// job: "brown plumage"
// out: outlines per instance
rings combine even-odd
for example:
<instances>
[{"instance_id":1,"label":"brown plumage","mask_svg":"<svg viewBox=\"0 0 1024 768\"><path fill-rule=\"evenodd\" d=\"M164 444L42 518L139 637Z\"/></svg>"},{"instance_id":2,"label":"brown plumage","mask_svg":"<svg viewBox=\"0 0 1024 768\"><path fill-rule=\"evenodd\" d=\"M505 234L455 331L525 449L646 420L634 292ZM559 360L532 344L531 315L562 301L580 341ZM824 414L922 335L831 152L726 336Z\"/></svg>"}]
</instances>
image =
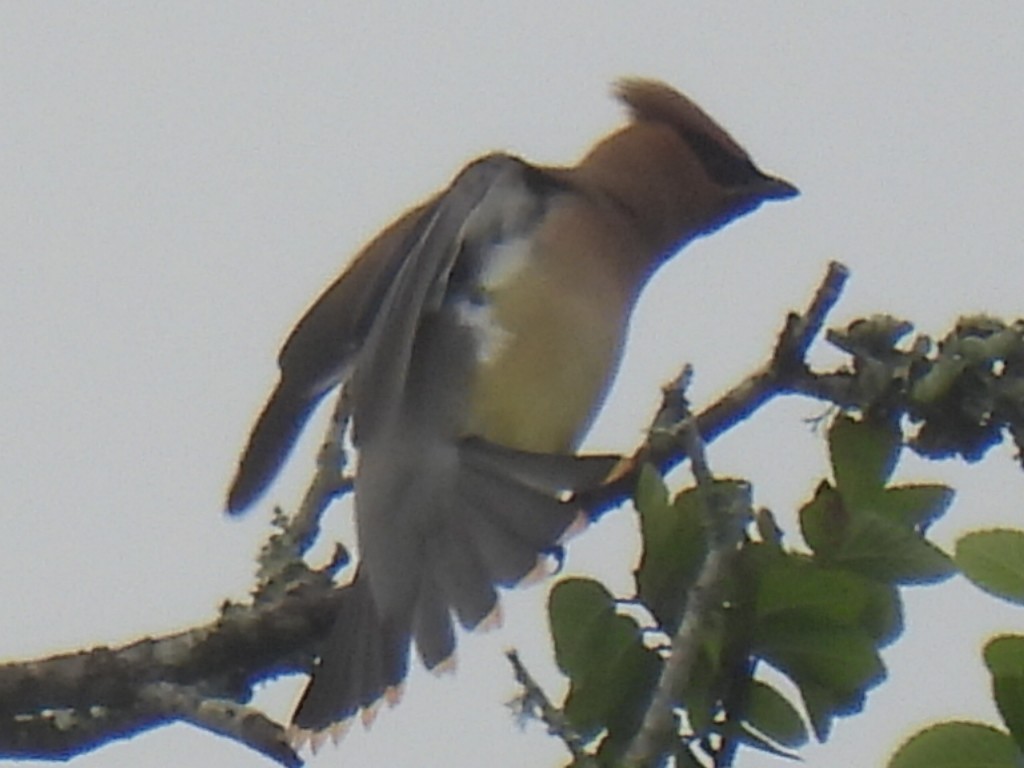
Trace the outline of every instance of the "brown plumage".
<instances>
[{"instance_id":1,"label":"brown plumage","mask_svg":"<svg viewBox=\"0 0 1024 768\"><path fill-rule=\"evenodd\" d=\"M228 511L241 512L257 499L273 479L312 410L326 392L347 380L352 395L354 440L360 455L354 495L361 564L293 722L301 729L318 731L373 704L403 681L412 639L428 669L439 666L454 653L453 616L470 629L496 615L497 587L518 584L569 530L579 511L562 501L566 493L600 484L615 464L615 457L572 455L606 395L618 365L632 308L651 273L686 244L768 201L798 194L793 185L760 172L737 142L691 101L661 82L626 78L615 89L632 114L629 122L596 144L574 167L538 167L510 155L492 154L467 165L444 191L402 215L364 248L352 265L318 299L289 336L280 354L281 379L252 432L228 498Z\"/></svg>"}]
</instances>

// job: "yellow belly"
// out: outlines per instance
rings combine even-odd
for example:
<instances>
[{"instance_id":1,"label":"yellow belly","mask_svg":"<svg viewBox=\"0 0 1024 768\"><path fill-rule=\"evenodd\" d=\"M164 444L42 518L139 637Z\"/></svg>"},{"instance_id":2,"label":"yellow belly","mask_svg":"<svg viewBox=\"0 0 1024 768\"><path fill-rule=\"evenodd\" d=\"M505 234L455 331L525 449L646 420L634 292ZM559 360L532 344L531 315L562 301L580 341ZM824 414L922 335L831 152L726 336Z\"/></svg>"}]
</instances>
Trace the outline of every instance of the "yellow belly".
<instances>
[{"instance_id":1,"label":"yellow belly","mask_svg":"<svg viewBox=\"0 0 1024 768\"><path fill-rule=\"evenodd\" d=\"M558 269L536 264L512 277L491 296L489 321L493 324L494 348L481 360L474 374L466 432L509 447L540 452L571 452L582 439L604 399L619 360L625 328L625 310L614 289L606 290L602 275L577 276L568 285Z\"/></svg>"}]
</instances>

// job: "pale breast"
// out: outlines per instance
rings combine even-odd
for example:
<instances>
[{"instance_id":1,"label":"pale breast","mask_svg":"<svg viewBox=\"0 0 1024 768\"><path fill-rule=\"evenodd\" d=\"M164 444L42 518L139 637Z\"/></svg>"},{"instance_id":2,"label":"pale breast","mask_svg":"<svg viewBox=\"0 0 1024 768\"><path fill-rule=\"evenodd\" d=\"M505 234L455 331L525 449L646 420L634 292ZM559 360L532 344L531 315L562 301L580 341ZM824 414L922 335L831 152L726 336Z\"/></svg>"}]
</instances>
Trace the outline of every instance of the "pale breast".
<instances>
[{"instance_id":1,"label":"pale breast","mask_svg":"<svg viewBox=\"0 0 1024 768\"><path fill-rule=\"evenodd\" d=\"M519 238L491 246L480 263L476 292L463 300L458 312L462 322L473 330L477 344L477 365L474 372L466 432L518 449L551 452L567 452L575 448L600 405L619 360L628 307L610 275L591 259L594 243L561 244L558 251L543 237ZM575 246L586 249L582 254L569 253Z\"/></svg>"}]
</instances>

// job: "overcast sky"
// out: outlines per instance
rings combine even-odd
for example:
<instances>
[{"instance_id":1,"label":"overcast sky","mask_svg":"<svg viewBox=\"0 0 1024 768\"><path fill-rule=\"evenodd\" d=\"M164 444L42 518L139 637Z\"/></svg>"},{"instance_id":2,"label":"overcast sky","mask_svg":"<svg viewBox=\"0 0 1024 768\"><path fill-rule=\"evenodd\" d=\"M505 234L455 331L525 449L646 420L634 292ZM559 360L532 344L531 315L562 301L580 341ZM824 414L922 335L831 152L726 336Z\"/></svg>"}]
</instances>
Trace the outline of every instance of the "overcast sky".
<instances>
[{"instance_id":1,"label":"overcast sky","mask_svg":"<svg viewBox=\"0 0 1024 768\"><path fill-rule=\"evenodd\" d=\"M800 199L768 206L692 247L660 273L644 297L618 384L588 444L594 449L631 451L658 400L658 386L688 360L696 366L695 398L705 403L764 359L786 311L803 306L831 258L848 263L853 275L833 323L884 310L914 320L922 332L941 333L964 311L1021 316L1024 279L1024 4L1014 0L973 3L897 2L544 2L486 3L10 2L0 4L0 547L1 659L21 658L163 633L210 620L223 598L244 598L273 503L296 503L322 430L317 424L262 507L238 523L221 516L223 494L252 420L274 380L276 350L294 321L361 243L403 208L445 183L467 159L500 148L546 163L570 162L623 118L607 84L624 73L659 77L687 92L728 128L763 168L799 185ZM507 600L507 629L493 636L464 638L454 679L413 673L404 704L312 762L315 766L557 766L567 756L536 724L520 733L503 705L514 690L500 651L513 644L554 695L562 692L544 637L542 587ZM994 719L979 647L996 630L1024 631L1024 616L953 582L907 593L909 632L885 654L891 680L870 695L864 715L837 723L831 742L804 751L808 767L878 765L908 733L934 718ZM794 512L826 470L823 442L802 421L823 411L819 404L793 401L773 406L712 448L712 469L752 480L757 503L773 508L795 543ZM1024 479L1006 448L977 466L906 461L903 479L951 482L962 491L947 518L932 530L945 547L971 527L1021 524ZM80 758L80 766L270 765L250 750L191 728L176 725ZM630 511L622 510L591 530L570 552L569 571L595 574L625 593L636 553ZM303 682L298 677L269 686L258 702L285 719ZM338 505L328 535L350 537L347 506ZM737 765L772 768L782 761L745 751Z\"/></svg>"}]
</instances>

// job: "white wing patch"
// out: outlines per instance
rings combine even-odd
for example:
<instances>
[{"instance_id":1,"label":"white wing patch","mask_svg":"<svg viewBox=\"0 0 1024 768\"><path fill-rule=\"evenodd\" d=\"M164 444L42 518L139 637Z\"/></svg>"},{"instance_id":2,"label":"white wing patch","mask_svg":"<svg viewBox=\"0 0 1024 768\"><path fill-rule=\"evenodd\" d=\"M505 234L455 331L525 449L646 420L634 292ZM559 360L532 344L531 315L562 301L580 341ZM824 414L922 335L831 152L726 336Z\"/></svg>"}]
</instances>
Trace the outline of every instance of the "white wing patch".
<instances>
[{"instance_id":1,"label":"white wing patch","mask_svg":"<svg viewBox=\"0 0 1024 768\"><path fill-rule=\"evenodd\" d=\"M531 241L526 237L521 237L493 246L484 257L473 298L460 300L457 305L458 319L461 324L472 330L477 344L477 358L481 363L488 364L494 362L514 335L501 325L496 318L491 301L491 294L519 275L530 261Z\"/></svg>"},{"instance_id":2,"label":"white wing patch","mask_svg":"<svg viewBox=\"0 0 1024 768\"><path fill-rule=\"evenodd\" d=\"M532 239L528 237L519 237L508 241L497 244L491 248L484 258L479 278L480 288L486 292L495 290L516 277L528 264L531 254Z\"/></svg>"}]
</instances>

